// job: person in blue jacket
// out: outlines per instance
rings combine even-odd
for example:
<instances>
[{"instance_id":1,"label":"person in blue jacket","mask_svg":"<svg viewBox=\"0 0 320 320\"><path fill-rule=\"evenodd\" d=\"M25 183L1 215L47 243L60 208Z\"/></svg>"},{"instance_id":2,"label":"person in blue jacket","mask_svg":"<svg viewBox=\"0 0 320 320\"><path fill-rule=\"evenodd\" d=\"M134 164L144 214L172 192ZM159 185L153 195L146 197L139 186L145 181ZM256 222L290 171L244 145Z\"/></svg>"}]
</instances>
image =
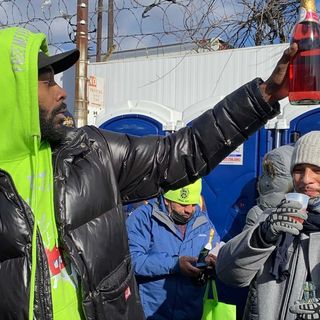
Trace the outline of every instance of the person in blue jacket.
<instances>
[{"instance_id":1,"label":"person in blue jacket","mask_svg":"<svg viewBox=\"0 0 320 320\"><path fill-rule=\"evenodd\" d=\"M202 276L205 268L213 270L215 263L215 257L211 255L206 258L207 266L196 267L199 254L204 247L211 249L221 240L206 212L201 211L199 204L201 195L201 179L196 182L180 189L170 191L145 205L139 207L131 213L127 220L127 226L130 250L135 273L139 286L139 290L146 318L150 320L170 319L179 320L201 320L205 286L203 282L198 281Z\"/></svg>"}]
</instances>

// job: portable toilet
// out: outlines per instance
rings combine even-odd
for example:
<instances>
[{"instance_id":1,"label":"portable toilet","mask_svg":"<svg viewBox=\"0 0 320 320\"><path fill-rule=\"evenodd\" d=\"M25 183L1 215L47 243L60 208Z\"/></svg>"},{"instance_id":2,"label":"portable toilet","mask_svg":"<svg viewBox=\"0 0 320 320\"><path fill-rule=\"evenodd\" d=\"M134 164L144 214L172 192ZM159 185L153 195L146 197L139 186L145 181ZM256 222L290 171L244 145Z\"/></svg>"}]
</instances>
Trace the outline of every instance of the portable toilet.
<instances>
[{"instance_id":1,"label":"portable toilet","mask_svg":"<svg viewBox=\"0 0 320 320\"><path fill-rule=\"evenodd\" d=\"M258 175L257 169L259 165L259 156L258 152L259 142L259 132L257 132L219 164L210 174L203 178L203 195L208 213L222 239L226 241L240 232L243 227L247 211L255 204L256 195L256 179ZM145 135L165 135L169 132L175 131L179 129L185 124L191 124L193 119L202 112L203 105L192 106L182 113L178 112L160 104L149 101L142 101L130 100L114 107L111 112L105 112L98 115L96 125L104 129L124 133L140 136ZM222 97L217 97L218 102Z\"/></svg>"},{"instance_id":2,"label":"portable toilet","mask_svg":"<svg viewBox=\"0 0 320 320\"><path fill-rule=\"evenodd\" d=\"M181 118L181 113L171 109L163 105L148 101L143 101L129 100L126 102L118 105L113 108L112 112L108 112L100 113L97 117L97 121L96 125L103 129L140 136L147 135L164 135L168 132L171 132L177 130L177 125Z\"/></svg>"},{"instance_id":3,"label":"portable toilet","mask_svg":"<svg viewBox=\"0 0 320 320\"><path fill-rule=\"evenodd\" d=\"M294 143L299 137L311 131L320 130L320 110L318 105L312 106L293 106L288 103L284 110L282 119L278 119L281 121L285 120L283 124L283 128L282 133L279 138L280 144Z\"/></svg>"}]
</instances>

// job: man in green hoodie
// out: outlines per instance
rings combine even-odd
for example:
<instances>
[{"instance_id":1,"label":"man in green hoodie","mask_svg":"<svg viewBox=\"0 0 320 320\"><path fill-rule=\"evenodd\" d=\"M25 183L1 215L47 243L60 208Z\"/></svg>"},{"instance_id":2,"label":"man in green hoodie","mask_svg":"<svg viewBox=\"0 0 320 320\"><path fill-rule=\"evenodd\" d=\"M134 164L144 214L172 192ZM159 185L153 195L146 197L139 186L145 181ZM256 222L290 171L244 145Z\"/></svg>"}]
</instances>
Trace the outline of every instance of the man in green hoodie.
<instances>
[{"instance_id":1,"label":"man in green hoodie","mask_svg":"<svg viewBox=\"0 0 320 320\"><path fill-rule=\"evenodd\" d=\"M104 131L92 126L75 129L63 125L64 120L66 92L54 81L54 75L72 66L78 59L80 53L76 50L48 57L45 36L19 28L0 29L0 86L2 94L0 105L1 116L0 171L0 312L2 319L86 319L139 320L144 318L131 264L122 203L142 200L191 183L205 175L250 135L279 113L278 101L288 95L286 72L289 60L296 52L297 48L294 44L284 54L270 78L264 82L260 79L254 79L226 97L213 108L194 120L192 126L165 137L136 137Z\"/></svg>"}]
</instances>

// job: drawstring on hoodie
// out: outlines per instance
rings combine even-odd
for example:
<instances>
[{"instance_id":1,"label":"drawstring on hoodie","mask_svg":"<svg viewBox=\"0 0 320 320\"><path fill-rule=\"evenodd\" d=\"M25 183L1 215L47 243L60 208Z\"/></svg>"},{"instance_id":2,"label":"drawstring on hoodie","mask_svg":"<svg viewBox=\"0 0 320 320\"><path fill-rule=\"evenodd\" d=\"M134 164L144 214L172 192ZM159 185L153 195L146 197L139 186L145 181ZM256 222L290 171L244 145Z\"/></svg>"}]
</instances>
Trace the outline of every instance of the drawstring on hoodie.
<instances>
[{"instance_id":1,"label":"drawstring on hoodie","mask_svg":"<svg viewBox=\"0 0 320 320\"><path fill-rule=\"evenodd\" d=\"M31 158L31 163L33 175L33 184L31 200L31 207L33 211L34 215L34 226L32 236L32 248L31 271L30 288L29 311L29 320L34 320L34 301L35 285L37 265L37 240L38 218L37 214L38 212L38 203L39 199L38 192L37 181L39 174L39 158L40 140L40 136L35 135L33 138L34 154ZM54 234L54 239L56 248L58 248L58 233L56 225L55 216L54 210L53 197L50 197L50 202L47 208L50 212L51 222L53 228ZM53 187L53 177L52 166L49 166L48 169L49 185ZM45 150L48 163L52 161L51 155L51 151Z\"/></svg>"},{"instance_id":2,"label":"drawstring on hoodie","mask_svg":"<svg viewBox=\"0 0 320 320\"><path fill-rule=\"evenodd\" d=\"M31 272L30 286L29 309L29 320L34 320L34 303L35 283L37 263L37 219L36 212L37 212L36 208L38 201L38 197L36 185L36 181L38 174L38 162L39 146L39 142L40 136L33 136L34 155L31 157L31 161L32 171L34 173L33 177L32 186L31 205L34 215L34 225L32 235L32 249Z\"/></svg>"}]
</instances>

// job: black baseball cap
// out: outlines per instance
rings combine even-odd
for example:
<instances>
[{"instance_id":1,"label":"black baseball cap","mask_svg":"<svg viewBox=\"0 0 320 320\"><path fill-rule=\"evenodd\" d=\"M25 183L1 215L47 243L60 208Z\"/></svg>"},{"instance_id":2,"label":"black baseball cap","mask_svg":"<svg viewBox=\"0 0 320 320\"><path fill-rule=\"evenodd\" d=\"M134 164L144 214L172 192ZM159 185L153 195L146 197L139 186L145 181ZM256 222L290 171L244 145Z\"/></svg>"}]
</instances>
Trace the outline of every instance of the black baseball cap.
<instances>
[{"instance_id":1,"label":"black baseball cap","mask_svg":"<svg viewBox=\"0 0 320 320\"><path fill-rule=\"evenodd\" d=\"M40 51L38 55L38 70L51 65L54 71L54 74L57 74L66 70L75 64L79 58L79 51L78 49L75 49L68 51L58 54L51 56L46 55L44 52Z\"/></svg>"}]
</instances>

